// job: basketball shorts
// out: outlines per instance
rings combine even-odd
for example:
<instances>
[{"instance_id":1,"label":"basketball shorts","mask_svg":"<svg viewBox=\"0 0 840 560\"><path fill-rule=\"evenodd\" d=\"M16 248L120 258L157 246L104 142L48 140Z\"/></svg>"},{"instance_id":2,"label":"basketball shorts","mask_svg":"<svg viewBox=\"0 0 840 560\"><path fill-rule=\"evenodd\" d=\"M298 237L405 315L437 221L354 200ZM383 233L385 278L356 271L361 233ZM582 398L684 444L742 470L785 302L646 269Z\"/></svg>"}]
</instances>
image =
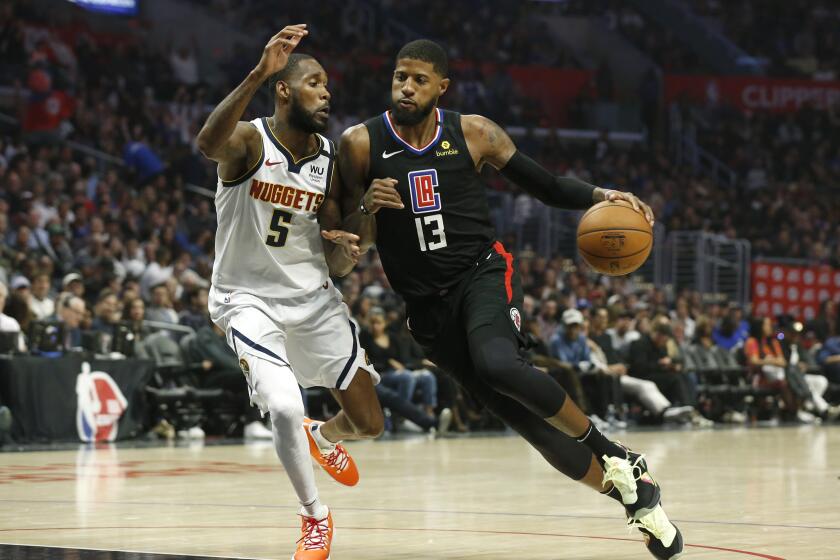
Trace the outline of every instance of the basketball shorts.
<instances>
[{"instance_id":1,"label":"basketball shorts","mask_svg":"<svg viewBox=\"0 0 840 560\"><path fill-rule=\"evenodd\" d=\"M212 287L209 294L209 308L211 320L225 332L228 345L234 350L252 389L253 385L249 376L249 360L260 359L291 369L299 384L305 388L317 386L342 390L346 390L358 370L366 371L376 385L380 378L360 344L356 325L351 321L347 307L342 301L342 294L328 281L325 285L309 295L290 299L263 298L247 293L225 291Z\"/></svg>"},{"instance_id":2,"label":"basketball shorts","mask_svg":"<svg viewBox=\"0 0 840 560\"><path fill-rule=\"evenodd\" d=\"M514 339L520 349L526 348L526 337L522 334L523 322L521 311L524 296L520 279L515 270L513 257L498 241L482 254L473 267L457 285L450 290L438 296L407 301L407 317L409 329L417 342L423 347L430 359L458 379L473 369L466 337L479 327L492 327L492 335Z\"/></svg>"}]
</instances>

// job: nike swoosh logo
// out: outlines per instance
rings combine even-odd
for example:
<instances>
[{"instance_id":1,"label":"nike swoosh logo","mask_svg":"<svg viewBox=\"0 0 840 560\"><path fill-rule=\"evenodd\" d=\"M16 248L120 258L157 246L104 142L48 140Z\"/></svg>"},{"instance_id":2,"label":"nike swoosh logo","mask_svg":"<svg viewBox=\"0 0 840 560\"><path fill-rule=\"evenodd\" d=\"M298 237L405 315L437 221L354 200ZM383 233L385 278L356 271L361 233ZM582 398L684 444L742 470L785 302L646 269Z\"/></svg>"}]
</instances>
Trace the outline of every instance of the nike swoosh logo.
<instances>
[{"instance_id":1,"label":"nike swoosh logo","mask_svg":"<svg viewBox=\"0 0 840 560\"><path fill-rule=\"evenodd\" d=\"M266 166L269 167L282 163L281 161L271 162L270 160L266 160L265 163Z\"/></svg>"},{"instance_id":2,"label":"nike swoosh logo","mask_svg":"<svg viewBox=\"0 0 840 560\"><path fill-rule=\"evenodd\" d=\"M405 150L399 150L394 152L388 153L385 151L383 151L382 156L383 159L387 159L391 157L404 151Z\"/></svg>"}]
</instances>

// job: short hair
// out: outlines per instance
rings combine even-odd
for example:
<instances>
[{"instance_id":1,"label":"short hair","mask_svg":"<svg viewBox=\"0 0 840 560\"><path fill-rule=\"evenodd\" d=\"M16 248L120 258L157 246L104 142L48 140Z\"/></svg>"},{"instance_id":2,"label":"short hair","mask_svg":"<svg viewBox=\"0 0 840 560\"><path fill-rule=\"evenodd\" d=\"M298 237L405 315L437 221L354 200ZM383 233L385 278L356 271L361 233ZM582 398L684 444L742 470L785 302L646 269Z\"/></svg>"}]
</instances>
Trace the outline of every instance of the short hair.
<instances>
[{"instance_id":1,"label":"short hair","mask_svg":"<svg viewBox=\"0 0 840 560\"><path fill-rule=\"evenodd\" d=\"M419 40L411 41L401 48L397 55L397 60L405 58L420 60L431 63L436 73L445 78L448 73L448 58L446 52L439 44L427 39L421 39Z\"/></svg>"},{"instance_id":2,"label":"short hair","mask_svg":"<svg viewBox=\"0 0 840 560\"><path fill-rule=\"evenodd\" d=\"M276 84L281 81L288 83L298 72L300 64L305 60L316 60L313 56L303 53L292 53L288 58L286 66L282 69L269 77L268 82L269 90L273 93L276 89Z\"/></svg>"}]
</instances>

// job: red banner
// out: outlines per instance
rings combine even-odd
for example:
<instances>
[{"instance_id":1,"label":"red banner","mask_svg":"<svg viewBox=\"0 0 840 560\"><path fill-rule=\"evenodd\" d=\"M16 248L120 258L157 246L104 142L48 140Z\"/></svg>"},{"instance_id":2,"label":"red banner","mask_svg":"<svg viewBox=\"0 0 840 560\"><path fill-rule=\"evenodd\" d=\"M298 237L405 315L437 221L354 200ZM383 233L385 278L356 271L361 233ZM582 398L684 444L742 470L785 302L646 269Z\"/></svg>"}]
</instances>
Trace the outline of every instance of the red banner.
<instances>
[{"instance_id":1,"label":"red banner","mask_svg":"<svg viewBox=\"0 0 840 560\"><path fill-rule=\"evenodd\" d=\"M805 267L763 263L752 263L752 292L753 314L757 316L776 316L782 314L789 314L801 320L811 320L817 315L821 302L829 298L840 303L840 270L825 266L821 267Z\"/></svg>"},{"instance_id":2,"label":"red banner","mask_svg":"<svg viewBox=\"0 0 840 560\"><path fill-rule=\"evenodd\" d=\"M759 112L795 112L808 104L819 110L827 110L833 103L840 103L840 81L817 81L802 79L777 79L748 76L708 76L668 75L665 79L665 101L670 102L685 98L694 102L728 104L744 110Z\"/></svg>"}]
</instances>

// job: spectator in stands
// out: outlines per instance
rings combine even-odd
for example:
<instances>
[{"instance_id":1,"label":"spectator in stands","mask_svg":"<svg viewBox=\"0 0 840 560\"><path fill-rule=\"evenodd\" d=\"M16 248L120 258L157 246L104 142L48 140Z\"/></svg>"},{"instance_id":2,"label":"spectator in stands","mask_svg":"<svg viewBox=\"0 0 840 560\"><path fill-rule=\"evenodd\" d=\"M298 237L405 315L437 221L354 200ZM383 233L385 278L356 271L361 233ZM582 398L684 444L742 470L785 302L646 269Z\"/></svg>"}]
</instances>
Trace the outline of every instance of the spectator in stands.
<instances>
[{"instance_id":1,"label":"spectator in stands","mask_svg":"<svg viewBox=\"0 0 840 560\"><path fill-rule=\"evenodd\" d=\"M120 301L116 294L110 290L106 289L101 292L97 301L94 307L94 314L92 328L94 330L111 334L114 332L114 327L121 322L122 316L122 306Z\"/></svg>"},{"instance_id":2,"label":"spectator in stands","mask_svg":"<svg viewBox=\"0 0 840 560\"><path fill-rule=\"evenodd\" d=\"M622 405L622 400L620 384L617 378L606 375L593 364L589 345L584 330L584 316L579 310L572 308L564 311L561 316L562 330L558 331L551 340L549 349L552 356L573 369L581 378L581 382L587 392L587 400L591 403L593 411L600 416L608 416L607 421L617 421L616 412Z\"/></svg>"},{"instance_id":3,"label":"spectator in stands","mask_svg":"<svg viewBox=\"0 0 840 560\"><path fill-rule=\"evenodd\" d=\"M29 306L33 313L36 320L42 320L54 314L55 312L55 302L50 296L50 278L47 273L41 272L35 275L33 279L31 291L31 296L29 300Z\"/></svg>"},{"instance_id":4,"label":"spectator in stands","mask_svg":"<svg viewBox=\"0 0 840 560\"><path fill-rule=\"evenodd\" d=\"M369 312L369 330L363 330L360 340L376 370L380 373L382 385L396 392L399 397L409 403L413 402L414 393L419 384L424 385L423 393L426 400L423 402L427 415L437 397L437 390L436 381L433 375L427 371L423 374L415 375L404 366L399 341L389 332L384 309L376 307ZM433 400L428 396L434 392Z\"/></svg>"},{"instance_id":5,"label":"spectator in stands","mask_svg":"<svg viewBox=\"0 0 840 560\"><path fill-rule=\"evenodd\" d=\"M629 354L629 372L633 377L649 380L655 383L668 400L682 406L696 406L689 380L684 374L682 364L677 362L668 355L668 344L674 334L668 322L656 321L652 324L650 332L643 335L637 340L631 343Z\"/></svg>"},{"instance_id":6,"label":"spectator in stands","mask_svg":"<svg viewBox=\"0 0 840 560\"><path fill-rule=\"evenodd\" d=\"M834 420L840 416L840 406L831 407L824 397L829 387L829 381L821 372L814 356L803 348L801 339L804 328L803 324L790 315L784 315L778 318L779 326L782 332L782 347L789 370L793 367L793 371L788 371L788 381L796 393L793 383L798 382L799 391L801 399L805 401L805 408L825 420Z\"/></svg>"},{"instance_id":7,"label":"spectator in stands","mask_svg":"<svg viewBox=\"0 0 840 560\"><path fill-rule=\"evenodd\" d=\"M172 264L172 254L169 248L160 246L156 249L154 255L154 260L146 268L139 280L140 284L141 296L145 301L151 298L151 288L164 283L172 277L174 268Z\"/></svg>"},{"instance_id":8,"label":"spectator in stands","mask_svg":"<svg viewBox=\"0 0 840 560\"><path fill-rule=\"evenodd\" d=\"M211 326L208 313L208 289L200 287L191 291L188 296L188 306L179 315L179 323L192 328L197 331L206 326Z\"/></svg>"},{"instance_id":9,"label":"spectator in stands","mask_svg":"<svg viewBox=\"0 0 840 560\"><path fill-rule=\"evenodd\" d=\"M18 333L18 341L17 349L22 351L26 348L23 345L23 338L21 335L21 327L18 321L5 313L6 309L6 303L8 296L8 289L5 284L0 283L0 332L7 333Z\"/></svg>"},{"instance_id":10,"label":"spectator in stands","mask_svg":"<svg viewBox=\"0 0 840 560\"><path fill-rule=\"evenodd\" d=\"M144 302L141 298L137 297L129 301L126 306L127 314L127 319L129 328L134 335L136 341L140 341L151 333L150 329L144 325L145 318L145 306Z\"/></svg>"},{"instance_id":11,"label":"spectator in stands","mask_svg":"<svg viewBox=\"0 0 840 560\"><path fill-rule=\"evenodd\" d=\"M62 282L62 292L71 294L76 297L84 299L85 287L82 276L77 272L71 272L63 277Z\"/></svg>"},{"instance_id":12,"label":"spectator in stands","mask_svg":"<svg viewBox=\"0 0 840 560\"><path fill-rule=\"evenodd\" d=\"M633 324L635 317L633 313L628 310L622 309L618 311L615 326L606 330L607 334L611 337L614 348L625 361L627 361L630 345L635 341L640 339L641 335L635 328Z\"/></svg>"},{"instance_id":13,"label":"spectator in stands","mask_svg":"<svg viewBox=\"0 0 840 560\"><path fill-rule=\"evenodd\" d=\"M817 355L817 360L819 364L823 369L823 373L831 383L840 384L840 336L834 336L825 340Z\"/></svg>"},{"instance_id":14,"label":"spectator in stands","mask_svg":"<svg viewBox=\"0 0 840 560\"><path fill-rule=\"evenodd\" d=\"M651 413L655 422L678 423L685 423L690 421L694 415L694 407L686 406L674 406L662 393L653 381L633 377L628 375L628 367L614 347L612 339L607 332L609 321L609 311L605 308L598 308L593 312L592 326L590 330L590 337L593 344L592 353L593 363L608 375L615 376L620 382L622 393L625 397L632 397L639 401L646 410Z\"/></svg>"},{"instance_id":15,"label":"spectator in stands","mask_svg":"<svg viewBox=\"0 0 840 560\"><path fill-rule=\"evenodd\" d=\"M146 320L163 323L178 324L179 320L178 315L174 309L169 288L166 283L162 283L153 287L151 291L151 303L148 310L146 310Z\"/></svg>"},{"instance_id":16,"label":"spectator in stands","mask_svg":"<svg viewBox=\"0 0 840 560\"><path fill-rule=\"evenodd\" d=\"M675 309L671 312L672 324L675 329L680 326L686 340L690 340L694 338L696 325L695 320L691 317L687 298L681 297L676 300Z\"/></svg>"},{"instance_id":17,"label":"spectator in stands","mask_svg":"<svg viewBox=\"0 0 840 560\"><path fill-rule=\"evenodd\" d=\"M566 309L562 315L562 329L551 338L549 348L552 356L570 365L580 373L586 373L593 369L591 361L590 351L582 331L584 320L583 314L578 309Z\"/></svg>"},{"instance_id":18,"label":"spectator in stands","mask_svg":"<svg viewBox=\"0 0 840 560\"><path fill-rule=\"evenodd\" d=\"M818 340L823 341L836 336L840 335L840 312L835 301L829 298L821 301L819 312L816 318L811 321L808 328L814 332Z\"/></svg>"},{"instance_id":19,"label":"spectator in stands","mask_svg":"<svg viewBox=\"0 0 840 560\"><path fill-rule=\"evenodd\" d=\"M713 331L713 339L716 345L728 351L730 351L742 345L750 335L751 330L749 324L743 318L743 310L738 306L733 304L729 308L717 327Z\"/></svg>"},{"instance_id":20,"label":"spectator in stands","mask_svg":"<svg viewBox=\"0 0 840 560\"><path fill-rule=\"evenodd\" d=\"M77 349L81 347L81 330L80 326L85 315L86 309L85 301L81 298L74 295L70 295L63 299L59 305L57 319L64 325L64 346L65 350Z\"/></svg>"},{"instance_id":21,"label":"spectator in stands","mask_svg":"<svg viewBox=\"0 0 840 560\"><path fill-rule=\"evenodd\" d=\"M558 303L555 299L552 298L542 301L540 312L537 319L537 323L539 327L540 337L546 344L550 344L554 337L560 329L560 323L558 320Z\"/></svg>"},{"instance_id":22,"label":"spectator in stands","mask_svg":"<svg viewBox=\"0 0 840 560\"><path fill-rule=\"evenodd\" d=\"M811 423L815 420L814 416L800 408L800 404L787 382L786 369L788 365L780 342L776 336L772 320L768 317L758 317L753 319L750 330L750 335L744 346L744 353L747 365L751 370L755 384L759 386L773 388L778 390L785 405L785 419L798 421L804 423Z\"/></svg>"},{"instance_id":23,"label":"spectator in stands","mask_svg":"<svg viewBox=\"0 0 840 560\"><path fill-rule=\"evenodd\" d=\"M196 86L199 82L199 69L194 46L183 45L176 49L172 49L169 58L172 72L177 82L189 86Z\"/></svg>"}]
</instances>

